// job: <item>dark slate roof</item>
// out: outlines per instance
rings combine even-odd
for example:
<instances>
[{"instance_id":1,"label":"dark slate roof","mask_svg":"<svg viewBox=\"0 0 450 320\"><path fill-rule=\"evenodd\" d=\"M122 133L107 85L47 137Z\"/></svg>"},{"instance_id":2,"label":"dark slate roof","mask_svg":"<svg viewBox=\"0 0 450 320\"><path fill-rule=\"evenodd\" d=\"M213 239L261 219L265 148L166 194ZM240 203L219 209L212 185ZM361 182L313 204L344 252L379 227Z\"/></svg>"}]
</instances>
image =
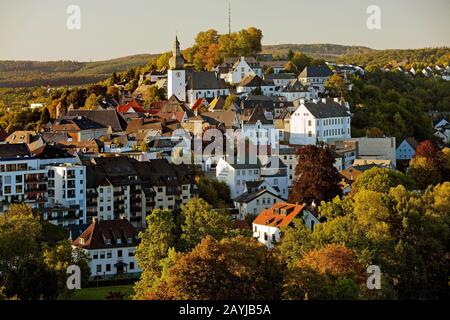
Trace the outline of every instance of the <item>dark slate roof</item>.
<instances>
[{"instance_id":1,"label":"dark slate roof","mask_svg":"<svg viewBox=\"0 0 450 320\"><path fill-rule=\"evenodd\" d=\"M199 72L194 71L189 74L188 75L187 88L193 90L200 90L227 89L227 86L224 80L219 78L217 74L214 72L205 71Z\"/></svg>"},{"instance_id":2,"label":"dark slate roof","mask_svg":"<svg viewBox=\"0 0 450 320\"><path fill-rule=\"evenodd\" d=\"M263 195L266 193L271 194L271 195L276 197L279 198L280 202L284 200L283 199L267 190L268 189L259 189L261 190L256 190L252 192L246 192L234 199L235 202L242 203L247 203L262 195Z\"/></svg>"},{"instance_id":3,"label":"dark slate roof","mask_svg":"<svg viewBox=\"0 0 450 320\"><path fill-rule=\"evenodd\" d=\"M264 81L263 79L256 75L251 75L249 76L248 76L244 79L241 82L238 86L241 87L253 87L270 86L274 84L267 81Z\"/></svg>"},{"instance_id":4,"label":"dark slate roof","mask_svg":"<svg viewBox=\"0 0 450 320\"><path fill-rule=\"evenodd\" d=\"M106 127L111 127L114 132L125 131L127 124L126 122L115 109L107 110L69 110L66 116L72 117L81 116L98 123Z\"/></svg>"},{"instance_id":5,"label":"dark slate roof","mask_svg":"<svg viewBox=\"0 0 450 320\"><path fill-rule=\"evenodd\" d=\"M21 143L19 144L0 144L0 159L4 160L13 159L17 159L30 158L33 156L32 155L27 145L28 144Z\"/></svg>"},{"instance_id":6,"label":"dark slate roof","mask_svg":"<svg viewBox=\"0 0 450 320\"><path fill-rule=\"evenodd\" d=\"M74 158L74 156L69 153L65 150L53 145L47 144L40 153L38 153L35 157L38 159L55 159L70 158Z\"/></svg>"},{"instance_id":7,"label":"dark slate roof","mask_svg":"<svg viewBox=\"0 0 450 320\"><path fill-rule=\"evenodd\" d=\"M291 73L279 73L277 74L269 74L264 76L265 80L285 80L294 79L296 78L295 74Z\"/></svg>"},{"instance_id":8,"label":"dark slate roof","mask_svg":"<svg viewBox=\"0 0 450 320\"><path fill-rule=\"evenodd\" d=\"M255 107L249 119L246 123L249 124L256 124L259 120L261 123L262 124L273 124L273 120L270 120L266 118L265 113L265 108L261 106L256 106L258 107Z\"/></svg>"},{"instance_id":9,"label":"dark slate roof","mask_svg":"<svg viewBox=\"0 0 450 320\"><path fill-rule=\"evenodd\" d=\"M316 118L326 118L347 117L351 117L347 109L338 103L333 100L327 99L326 103L323 103L322 100L315 102L305 102L304 105L312 115Z\"/></svg>"},{"instance_id":10,"label":"dark slate roof","mask_svg":"<svg viewBox=\"0 0 450 320\"><path fill-rule=\"evenodd\" d=\"M329 77L333 75L333 73L327 66L323 65L321 66L308 66L300 73L299 78L318 77Z\"/></svg>"},{"instance_id":11,"label":"dark slate roof","mask_svg":"<svg viewBox=\"0 0 450 320\"><path fill-rule=\"evenodd\" d=\"M70 117L66 116L62 118L57 120L57 123L60 125L70 124L72 123L77 126L80 130L84 130L97 129L105 128L105 126L92 120L82 116Z\"/></svg>"},{"instance_id":12,"label":"dark slate roof","mask_svg":"<svg viewBox=\"0 0 450 320\"><path fill-rule=\"evenodd\" d=\"M283 92L303 92L308 91L307 87L299 80L297 79L293 79L283 90Z\"/></svg>"}]
</instances>

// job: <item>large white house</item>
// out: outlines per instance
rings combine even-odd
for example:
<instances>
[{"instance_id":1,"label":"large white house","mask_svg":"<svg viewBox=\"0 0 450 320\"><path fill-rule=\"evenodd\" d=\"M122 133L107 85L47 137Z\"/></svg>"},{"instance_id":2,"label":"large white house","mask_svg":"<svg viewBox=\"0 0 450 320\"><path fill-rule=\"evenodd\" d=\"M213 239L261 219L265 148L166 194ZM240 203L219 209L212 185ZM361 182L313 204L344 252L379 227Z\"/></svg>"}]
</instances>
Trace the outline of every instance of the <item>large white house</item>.
<instances>
[{"instance_id":1,"label":"large white house","mask_svg":"<svg viewBox=\"0 0 450 320\"><path fill-rule=\"evenodd\" d=\"M247 77L256 75L262 78L263 76L263 69L260 64L255 58L251 57L241 57L239 58L232 58L228 59L221 65L217 67L217 71L220 73L220 77L226 81L226 82L234 85L238 84L242 81Z\"/></svg>"},{"instance_id":2,"label":"large white house","mask_svg":"<svg viewBox=\"0 0 450 320\"><path fill-rule=\"evenodd\" d=\"M314 89L320 93L325 93L325 83L334 73L325 65L321 66L308 66L299 74L299 79L303 84L312 86Z\"/></svg>"},{"instance_id":3,"label":"large white house","mask_svg":"<svg viewBox=\"0 0 450 320\"><path fill-rule=\"evenodd\" d=\"M258 215L261 211L269 209L273 204L285 201L278 195L276 190L265 181L252 181L246 183L245 192L234 200L235 207L239 210L239 219L242 220L248 215Z\"/></svg>"},{"instance_id":4,"label":"large white house","mask_svg":"<svg viewBox=\"0 0 450 320\"><path fill-rule=\"evenodd\" d=\"M272 96L276 93L276 87L273 82L264 80L260 77L256 75L251 75L242 80L236 88L236 92L239 94L243 94L250 95L260 89L261 95Z\"/></svg>"},{"instance_id":5,"label":"large white house","mask_svg":"<svg viewBox=\"0 0 450 320\"><path fill-rule=\"evenodd\" d=\"M134 275L137 277L141 271L135 259L135 252L136 248L139 243L138 232L127 219L115 220L105 220L101 221L94 219L91 225L79 236L72 243L73 247L81 249L87 254L91 278L97 277L110 278L119 275Z\"/></svg>"},{"instance_id":6,"label":"large white house","mask_svg":"<svg viewBox=\"0 0 450 320\"><path fill-rule=\"evenodd\" d=\"M275 131L275 127L272 113L267 111L265 107L257 106L253 110L249 118L243 121L242 126L242 134L244 139L248 139L250 141L255 145L268 145L275 142L273 137L277 137L278 133Z\"/></svg>"},{"instance_id":7,"label":"large white house","mask_svg":"<svg viewBox=\"0 0 450 320\"><path fill-rule=\"evenodd\" d=\"M79 163L79 159L53 146L46 146L40 154L32 155L24 142L20 144L0 144L0 214L9 209L12 204L23 203L41 212L43 219L60 226L77 225L86 222L86 201L84 192L86 184L86 171L84 166Z\"/></svg>"},{"instance_id":8,"label":"large white house","mask_svg":"<svg viewBox=\"0 0 450 320\"><path fill-rule=\"evenodd\" d=\"M287 85L277 92L278 95L284 97L288 101L294 101L300 99L304 99L308 101L318 98L317 92L312 86L308 86L304 84L298 79L292 79Z\"/></svg>"},{"instance_id":9,"label":"large white house","mask_svg":"<svg viewBox=\"0 0 450 320\"><path fill-rule=\"evenodd\" d=\"M311 210L307 209L305 205L300 205L285 203L276 203L269 209L262 211L253 222L253 236L261 243L265 245L270 249L272 249L276 243L280 242L281 236L281 229L291 224L296 217L302 219L306 227L313 229L315 225L319 223L317 216L312 213Z\"/></svg>"},{"instance_id":10,"label":"large white house","mask_svg":"<svg viewBox=\"0 0 450 320\"><path fill-rule=\"evenodd\" d=\"M187 102L192 106L198 99L202 98L211 100L216 98L228 96L230 93L229 89L224 81L225 80L220 79L216 72L209 72L205 71L201 72L192 71L188 73L188 79L186 88L187 92Z\"/></svg>"},{"instance_id":11,"label":"large white house","mask_svg":"<svg viewBox=\"0 0 450 320\"><path fill-rule=\"evenodd\" d=\"M261 180L261 165L258 158L247 155L246 157L241 157L227 158L227 160L221 158L216 167L216 176L218 180L226 183L230 189L230 195L232 199L236 198L245 192L246 183L250 181L257 181Z\"/></svg>"},{"instance_id":12,"label":"large white house","mask_svg":"<svg viewBox=\"0 0 450 320\"><path fill-rule=\"evenodd\" d=\"M301 101L299 106L291 116L290 127L290 144L297 145L314 145L321 141L327 143L334 141L342 141L351 138L351 115L349 109L348 103L341 102L337 99L323 99L319 100L314 100L310 102Z\"/></svg>"}]
</instances>

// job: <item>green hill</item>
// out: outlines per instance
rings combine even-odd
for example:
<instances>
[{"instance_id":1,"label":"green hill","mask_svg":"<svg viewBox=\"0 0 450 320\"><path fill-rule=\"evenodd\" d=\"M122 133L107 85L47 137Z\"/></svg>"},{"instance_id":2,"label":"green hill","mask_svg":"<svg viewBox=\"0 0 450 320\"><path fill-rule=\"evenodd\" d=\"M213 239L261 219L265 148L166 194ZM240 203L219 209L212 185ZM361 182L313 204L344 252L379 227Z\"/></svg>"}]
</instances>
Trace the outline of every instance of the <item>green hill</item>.
<instances>
[{"instance_id":1,"label":"green hill","mask_svg":"<svg viewBox=\"0 0 450 320\"><path fill-rule=\"evenodd\" d=\"M376 50L361 46L351 46L331 44L281 44L279 45L267 45L263 46L263 53L273 54L276 57L286 57L289 51L291 50L295 52L299 51L314 58L319 58L328 60L333 61L340 57L344 55L355 54L363 54L370 53Z\"/></svg>"},{"instance_id":2,"label":"green hill","mask_svg":"<svg viewBox=\"0 0 450 320\"><path fill-rule=\"evenodd\" d=\"M144 66L156 55L145 54L141 54L103 61L91 62L61 61L40 62L36 61L0 61L0 87L24 87L48 85L54 86L71 85L79 85L101 81L110 75L111 73L125 71L131 68Z\"/></svg>"}]
</instances>

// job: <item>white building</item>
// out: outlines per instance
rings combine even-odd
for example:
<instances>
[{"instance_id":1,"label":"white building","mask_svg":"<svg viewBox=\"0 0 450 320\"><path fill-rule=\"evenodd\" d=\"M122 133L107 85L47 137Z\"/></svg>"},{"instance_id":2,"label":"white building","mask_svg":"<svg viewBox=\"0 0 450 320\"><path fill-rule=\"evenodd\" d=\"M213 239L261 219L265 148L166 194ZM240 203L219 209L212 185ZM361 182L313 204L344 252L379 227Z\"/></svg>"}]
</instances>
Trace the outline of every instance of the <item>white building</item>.
<instances>
[{"instance_id":1,"label":"white building","mask_svg":"<svg viewBox=\"0 0 450 320\"><path fill-rule=\"evenodd\" d=\"M273 74L264 75L264 80L273 82L275 86L279 88L283 88L287 86L291 81L296 79L296 77L294 73L271 73Z\"/></svg>"},{"instance_id":2,"label":"white building","mask_svg":"<svg viewBox=\"0 0 450 320\"><path fill-rule=\"evenodd\" d=\"M193 71L188 73L187 90L187 102L192 106L198 99L202 98L211 100L216 98L229 96L227 95L231 94L229 89L224 81L225 80L220 79L216 72L206 72L208 71L200 72Z\"/></svg>"},{"instance_id":3,"label":"white building","mask_svg":"<svg viewBox=\"0 0 450 320\"><path fill-rule=\"evenodd\" d=\"M62 224L65 227L69 225L86 224L86 168L84 165L66 164L60 164L62 165L45 166L48 173L48 200L47 204L48 208L44 214L44 220L52 220L67 211L67 215Z\"/></svg>"},{"instance_id":4,"label":"white building","mask_svg":"<svg viewBox=\"0 0 450 320\"><path fill-rule=\"evenodd\" d=\"M321 100L314 100L310 102L301 101L299 106L295 112L291 115L290 128L290 144L299 145L315 145L320 141L327 143L335 141L342 141L351 138L351 115L349 109L348 103L339 103L338 99L323 99Z\"/></svg>"},{"instance_id":5,"label":"white building","mask_svg":"<svg viewBox=\"0 0 450 320\"><path fill-rule=\"evenodd\" d=\"M418 145L416 141L412 138L408 139L403 140L401 144L397 147L396 152L396 158L400 160L410 160L415 156L417 145Z\"/></svg>"},{"instance_id":6,"label":"white building","mask_svg":"<svg viewBox=\"0 0 450 320\"><path fill-rule=\"evenodd\" d=\"M244 220L247 215L258 215L261 211L269 209L273 204L285 201L286 200L277 195L277 191L273 188L265 181L258 181L254 182L246 182L245 192L241 195L233 200L236 208L239 210L239 220Z\"/></svg>"},{"instance_id":7,"label":"white building","mask_svg":"<svg viewBox=\"0 0 450 320\"><path fill-rule=\"evenodd\" d=\"M119 275L139 276L141 271L135 259L135 251L139 241L137 230L125 219L119 220L99 221L94 219L93 223L78 237L73 242L73 247L79 248L85 251L88 257L88 262L91 274L91 278L97 277L110 278Z\"/></svg>"},{"instance_id":8,"label":"white building","mask_svg":"<svg viewBox=\"0 0 450 320\"><path fill-rule=\"evenodd\" d=\"M353 138L349 141L357 142L358 146L358 155L356 160L361 159L365 160L368 163L378 163L370 160L379 160L383 163L389 162L391 166L396 167L396 137L372 138L363 137L361 138Z\"/></svg>"},{"instance_id":9,"label":"white building","mask_svg":"<svg viewBox=\"0 0 450 320\"><path fill-rule=\"evenodd\" d=\"M314 89L320 93L325 93L325 83L334 73L326 66L308 66L299 74L299 79L303 84L312 86Z\"/></svg>"},{"instance_id":10,"label":"white building","mask_svg":"<svg viewBox=\"0 0 450 320\"><path fill-rule=\"evenodd\" d=\"M216 167L216 178L220 181L226 182L230 189L230 195L232 199L236 198L245 192L246 183L250 181L257 181L261 180L261 165L256 155L253 157L248 155L245 157L239 157L223 159L220 159Z\"/></svg>"},{"instance_id":11,"label":"white building","mask_svg":"<svg viewBox=\"0 0 450 320\"><path fill-rule=\"evenodd\" d=\"M169 98L173 96L177 97L179 101L183 102L187 102L186 95L186 71L184 68L184 61L182 57L181 58L180 44L177 37L176 37L173 49L173 55L169 61L168 80L168 85L167 97Z\"/></svg>"},{"instance_id":12,"label":"white building","mask_svg":"<svg viewBox=\"0 0 450 320\"><path fill-rule=\"evenodd\" d=\"M86 219L86 215L84 195L85 173L84 166L78 165L79 159L69 155L63 151L47 145L39 155L32 156L26 144L0 144L0 213L9 209L12 204L23 203L41 212L44 219L56 225L64 226L82 224ZM58 170L57 178L59 191L55 194L54 177L55 170ZM63 171L68 175L63 178Z\"/></svg>"},{"instance_id":13,"label":"white building","mask_svg":"<svg viewBox=\"0 0 450 320\"><path fill-rule=\"evenodd\" d=\"M263 76L263 69L260 64L255 58L251 57L242 57L238 58L232 58L227 60L221 65L217 67L217 71L220 73L220 77L228 83L233 85L238 84L243 81L247 77L256 75L262 78Z\"/></svg>"},{"instance_id":14,"label":"white building","mask_svg":"<svg viewBox=\"0 0 450 320\"><path fill-rule=\"evenodd\" d=\"M300 80L294 79L289 82L284 88L277 92L278 95L284 97L286 100L291 102L299 99L303 99L307 101L319 98L316 91L312 86L307 86L303 84Z\"/></svg>"},{"instance_id":15,"label":"white building","mask_svg":"<svg viewBox=\"0 0 450 320\"><path fill-rule=\"evenodd\" d=\"M276 132L272 113L267 111L264 107L259 106L255 107L252 113L248 119L243 121L242 126L242 131L243 139L247 139L257 146L260 145L269 145L272 143L276 143L275 139L280 135Z\"/></svg>"},{"instance_id":16,"label":"white building","mask_svg":"<svg viewBox=\"0 0 450 320\"><path fill-rule=\"evenodd\" d=\"M261 243L265 245L270 249L272 249L276 243L280 242L281 236L281 229L291 224L296 217L302 219L306 227L313 229L315 225L319 223L318 218L309 210L304 205L300 205L285 203L276 203L269 209L262 211L253 222L253 236Z\"/></svg>"},{"instance_id":17,"label":"white building","mask_svg":"<svg viewBox=\"0 0 450 320\"><path fill-rule=\"evenodd\" d=\"M244 94L248 96L253 94L256 90L260 90L260 94L267 96L271 96L275 95L276 91L276 87L274 83L269 81L264 80L260 77L256 75L251 75L242 80L236 88L236 92L239 94Z\"/></svg>"}]
</instances>

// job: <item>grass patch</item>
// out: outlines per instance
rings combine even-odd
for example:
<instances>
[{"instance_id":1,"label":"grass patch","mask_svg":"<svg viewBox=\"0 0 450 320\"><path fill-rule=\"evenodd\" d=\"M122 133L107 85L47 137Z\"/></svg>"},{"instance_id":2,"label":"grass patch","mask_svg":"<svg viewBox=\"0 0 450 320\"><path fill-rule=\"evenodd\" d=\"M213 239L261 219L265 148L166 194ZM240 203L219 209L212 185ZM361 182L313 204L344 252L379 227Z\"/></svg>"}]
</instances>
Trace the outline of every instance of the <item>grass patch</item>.
<instances>
[{"instance_id":1,"label":"grass patch","mask_svg":"<svg viewBox=\"0 0 450 320\"><path fill-rule=\"evenodd\" d=\"M112 286L106 287L99 287L85 288L78 290L76 290L71 300L105 300L107 296L108 296L110 292L117 292L119 291L125 294L124 300L130 300L132 295L134 294L134 283L129 285Z\"/></svg>"}]
</instances>

